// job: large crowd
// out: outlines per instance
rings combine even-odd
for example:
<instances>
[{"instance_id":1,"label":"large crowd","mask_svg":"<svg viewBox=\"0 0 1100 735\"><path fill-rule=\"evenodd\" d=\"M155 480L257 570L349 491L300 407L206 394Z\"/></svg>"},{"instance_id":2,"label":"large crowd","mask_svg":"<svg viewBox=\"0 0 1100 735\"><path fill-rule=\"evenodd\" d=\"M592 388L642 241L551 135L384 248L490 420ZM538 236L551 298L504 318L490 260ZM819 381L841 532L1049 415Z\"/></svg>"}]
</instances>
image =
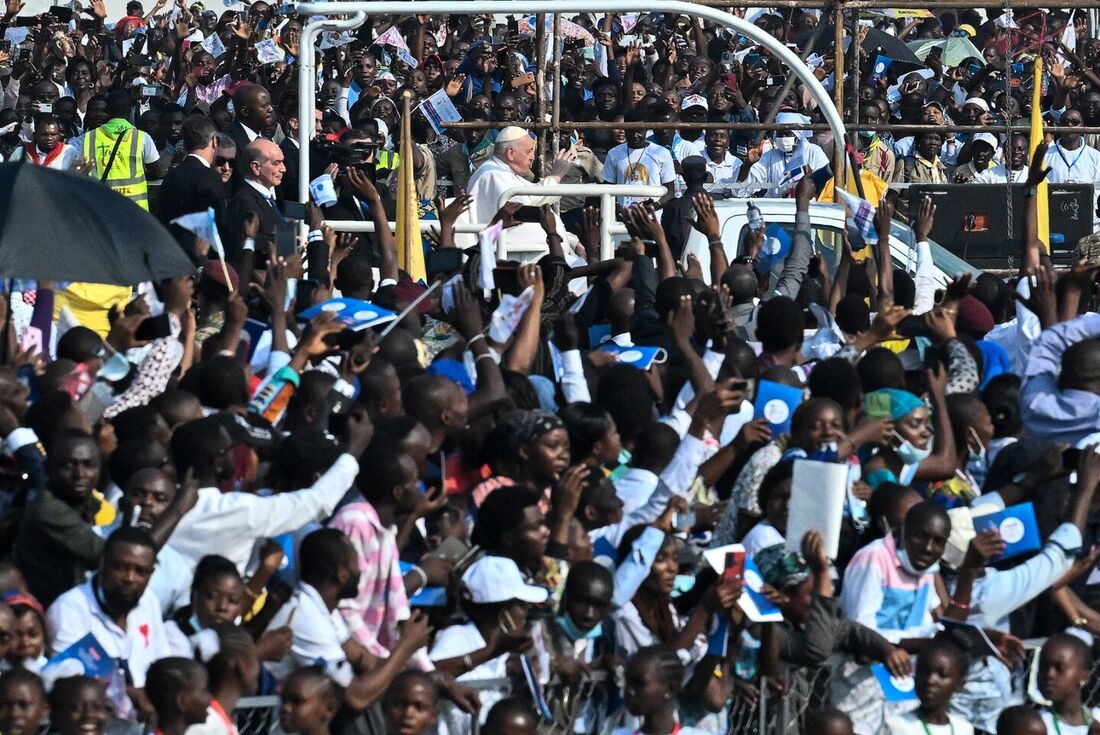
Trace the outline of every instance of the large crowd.
<instances>
[{"instance_id":1,"label":"large crowd","mask_svg":"<svg viewBox=\"0 0 1100 735\"><path fill-rule=\"evenodd\" d=\"M847 158L863 175L857 188L828 181L835 147L814 95L761 45L706 21L658 13L560 17L561 48L536 48L536 17L372 16L362 27L318 36L316 108L300 119L298 85L304 15L260 0L239 11L161 0L110 18L103 0L75 1L32 16L11 0L0 23L0 160L69 171L58 186L89 176L162 222L194 268L174 278L128 285L56 280L8 280L0 315L0 733L231 735L261 733L424 735L560 733L687 735L774 731L777 711L810 735L1096 735L1100 725L1093 657L1100 643L1100 287L1100 233L1082 238L1069 266L1051 263L1043 184L1100 184L1100 136L1072 130L1100 124L1100 44L1083 10L866 12L843 34L850 66L834 69L834 33L818 10L733 10L802 56L824 86L858 91ZM1009 271L949 270L931 240L937 207L899 184L1020 186L1022 234ZM553 195L553 187L573 183L659 186L660 196L619 196L612 253L602 240L598 199ZM838 187L848 193L850 224L828 235L813 217ZM1059 133L1042 141L1003 131L1036 113ZM282 704L260 724L238 704L256 695ZM528 131L554 108L561 134ZM891 136L896 123L937 125L914 136ZM375 225L348 233L326 224L348 219ZM500 199L529 183L550 193ZM943 132L954 124L988 127L978 134ZM305 170L298 137L310 139Z\"/></svg>"}]
</instances>

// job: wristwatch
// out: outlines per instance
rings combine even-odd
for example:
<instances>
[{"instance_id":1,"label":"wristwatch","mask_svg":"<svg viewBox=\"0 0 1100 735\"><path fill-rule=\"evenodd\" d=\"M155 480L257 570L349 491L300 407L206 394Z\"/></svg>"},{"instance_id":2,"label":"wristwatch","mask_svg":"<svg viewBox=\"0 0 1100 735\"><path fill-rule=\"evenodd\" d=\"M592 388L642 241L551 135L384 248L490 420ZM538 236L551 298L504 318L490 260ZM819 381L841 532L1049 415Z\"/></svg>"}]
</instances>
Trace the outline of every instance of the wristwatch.
<instances>
[{"instance_id":1,"label":"wristwatch","mask_svg":"<svg viewBox=\"0 0 1100 735\"><path fill-rule=\"evenodd\" d=\"M1027 186L1023 188L1023 196L1028 197L1035 197L1037 194L1037 186Z\"/></svg>"}]
</instances>

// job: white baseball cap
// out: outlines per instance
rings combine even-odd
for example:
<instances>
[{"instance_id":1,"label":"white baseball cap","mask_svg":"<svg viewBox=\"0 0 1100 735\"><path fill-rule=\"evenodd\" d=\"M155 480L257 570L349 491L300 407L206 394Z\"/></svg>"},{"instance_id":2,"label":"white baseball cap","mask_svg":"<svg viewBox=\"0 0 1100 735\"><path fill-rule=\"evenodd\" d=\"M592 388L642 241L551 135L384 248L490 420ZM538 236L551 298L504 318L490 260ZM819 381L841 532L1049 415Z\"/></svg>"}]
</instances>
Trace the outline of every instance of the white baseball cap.
<instances>
[{"instance_id":1,"label":"white baseball cap","mask_svg":"<svg viewBox=\"0 0 1100 735\"><path fill-rule=\"evenodd\" d=\"M972 142L976 142L980 141L986 143L995 151L999 148L999 140L995 135L988 133L979 133L973 136Z\"/></svg>"},{"instance_id":2,"label":"white baseball cap","mask_svg":"<svg viewBox=\"0 0 1100 735\"><path fill-rule=\"evenodd\" d=\"M682 111L694 106L699 106L709 111L709 105L706 98L703 95L693 94L685 97L682 101L681 106Z\"/></svg>"},{"instance_id":3,"label":"white baseball cap","mask_svg":"<svg viewBox=\"0 0 1100 735\"><path fill-rule=\"evenodd\" d=\"M967 99L963 103L963 107L970 105L977 106L984 112L989 112L990 110L989 104L983 99L979 97L972 97Z\"/></svg>"},{"instance_id":4,"label":"white baseball cap","mask_svg":"<svg viewBox=\"0 0 1100 735\"><path fill-rule=\"evenodd\" d=\"M509 558L491 555L483 557L472 564L462 576L462 582L465 587L470 601L479 604L488 604L519 600L530 603L542 603L549 599L550 593L546 588L526 584L516 563Z\"/></svg>"}]
</instances>

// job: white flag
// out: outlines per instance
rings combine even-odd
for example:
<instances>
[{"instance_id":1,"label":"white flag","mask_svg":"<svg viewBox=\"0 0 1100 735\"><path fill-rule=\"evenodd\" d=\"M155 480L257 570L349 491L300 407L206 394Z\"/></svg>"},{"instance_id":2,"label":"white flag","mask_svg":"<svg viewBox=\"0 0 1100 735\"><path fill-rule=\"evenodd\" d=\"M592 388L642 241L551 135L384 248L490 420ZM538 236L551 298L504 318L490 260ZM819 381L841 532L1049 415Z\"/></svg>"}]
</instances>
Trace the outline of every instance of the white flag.
<instances>
[{"instance_id":1,"label":"white flag","mask_svg":"<svg viewBox=\"0 0 1100 735\"><path fill-rule=\"evenodd\" d=\"M211 207L206 210L185 215L172 219L171 223L179 226L206 240L222 260L225 260L225 251L216 225L214 211Z\"/></svg>"},{"instance_id":2,"label":"white flag","mask_svg":"<svg viewBox=\"0 0 1100 735\"><path fill-rule=\"evenodd\" d=\"M494 268L496 264L496 251L499 238L503 228L503 222L498 222L479 233L479 251L480 259L477 286L482 289L492 290L496 288L494 273Z\"/></svg>"},{"instance_id":3,"label":"white flag","mask_svg":"<svg viewBox=\"0 0 1100 735\"><path fill-rule=\"evenodd\" d=\"M216 59L225 53L226 49L217 33L213 33L201 42L201 46Z\"/></svg>"},{"instance_id":4,"label":"white flag","mask_svg":"<svg viewBox=\"0 0 1100 735\"><path fill-rule=\"evenodd\" d=\"M518 296L504 295L499 305L492 315L489 331L489 338L499 344L505 343L514 332L523 316L533 301L534 286L529 286Z\"/></svg>"},{"instance_id":5,"label":"white flag","mask_svg":"<svg viewBox=\"0 0 1100 735\"><path fill-rule=\"evenodd\" d=\"M378 36L374 42L380 45L389 45L400 49L409 50L407 43L401 35L395 25Z\"/></svg>"}]
</instances>

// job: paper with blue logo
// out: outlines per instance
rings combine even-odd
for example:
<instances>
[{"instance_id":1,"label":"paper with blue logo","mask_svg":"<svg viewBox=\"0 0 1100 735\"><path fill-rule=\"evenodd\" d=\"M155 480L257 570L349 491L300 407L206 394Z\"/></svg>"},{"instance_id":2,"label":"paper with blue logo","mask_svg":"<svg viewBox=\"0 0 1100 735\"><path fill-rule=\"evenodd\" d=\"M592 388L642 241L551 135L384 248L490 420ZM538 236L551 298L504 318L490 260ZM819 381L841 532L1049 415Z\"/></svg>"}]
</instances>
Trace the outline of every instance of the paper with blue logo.
<instances>
[{"instance_id":1,"label":"paper with blue logo","mask_svg":"<svg viewBox=\"0 0 1100 735\"><path fill-rule=\"evenodd\" d=\"M560 382L564 374L565 370L561 352L553 342L552 340L548 340L547 344L551 359L554 377L555 382Z\"/></svg>"},{"instance_id":2,"label":"paper with blue logo","mask_svg":"<svg viewBox=\"0 0 1100 735\"><path fill-rule=\"evenodd\" d=\"M76 673L103 680L107 678L117 667L115 660L111 658L93 634L89 633L85 636L48 660L43 669L64 665L63 662L72 661L80 665L81 671Z\"/></svg>"},{"instance_id":3,"label":"paper with blue logo","mask_svg":"<svg viewBox=\"0 0 1100 735\"><path fill-rule=\"evenodd\" d=\"M611 330L613 330L608 322L603 324L596 324L589 326L587 331L591 347L594 348L601 344L604 340L612 338Z\"/></svg>"},{"instance_id":4,"label":"paper with blue logo","mask_svg":"<svg viewBox=\"0 0 1100 735\"><path fill-rule=\"evenodd\" d=\"M885 77L887 70L893 61L894 60L886 56L878 55L875 60L871 77L871 81L874 82Z\"/></svg>"},{"instance_id":5,"label":"paper with blue logo","mask_svg":"<svg viewBox=\"0 0 1100 735\"><path fill-rule=\"evenodd\" d=\"M336 315L337 320L344 324L353 331L358 331L392 321L396 316L395 312L374 305L367 301L350 298L333 298L296 315L299 320L307 321L323 313L332 313Z\"/></svg>"},{"instance_id":6,"label":"paper with blue logo","mask_svg":"<svg viewBox=\"0 0 1100 735\"><path fill-rule=\"evenodd\" d=\"M990 559L991 562L1011 558L1015 556L1037 550L1042 546L1037 524L1033 504L1028 502L991 513L973 516L974 529L977 534L990 529L997 530L1006 545L1003 554Z\"/></svg>"},{"instance_id":7,"label":"paper with blue logo","mask_svg":"<svg viewBox=\"0 0 1100 735\"><path fill-rule=\"evenodd\" d=\"M799 388L785 385L766 380L759 380L753 404L754 408L754 419L764 418L767 422L773 437L777 437L780 433L789 433L791 421L794 412L803 399L803 391Z\"/></svg>"},{"instance_id":8,"label":"paper with blue logo","mask_svg":"<svg viewBox=\"0 0 1100 735\"><path fill-rule=\"evenodd\" d=\"M112 708L122 716L126 716L134 710L126 689L126 674L117 661L110 656L93 634L89 633L64 650L50 658L42 668L41 675L48 686L62 678L81 675L94 678L104 684L107 701Z\"/></svg>"},{"instance_id":9,"label":"paper with blue logo","mask_svg":"<svg viewBox=\"0 0 1100 735\"><path fill-rule=\"evenodd\" d=\"M916 701L915 683L913 677L893 677L883 663L876 663L871 666L871 670L883 691L887 702L897 702Z\"/></svg>"},{"instance_id":10,"label":"paper with blue logo","mask_svg":"<svg viewBox=\"0 0 1100 735\"><path fill-rule=\"evenodd\" d=\"M632 346L626 347L611 343L605 343L598 348L602 350L617 353L619 363L627 364L642 370L647 370L654 362L661 363L668 357L664 348L654 347Z\"/></svg>"}]
</instances>

